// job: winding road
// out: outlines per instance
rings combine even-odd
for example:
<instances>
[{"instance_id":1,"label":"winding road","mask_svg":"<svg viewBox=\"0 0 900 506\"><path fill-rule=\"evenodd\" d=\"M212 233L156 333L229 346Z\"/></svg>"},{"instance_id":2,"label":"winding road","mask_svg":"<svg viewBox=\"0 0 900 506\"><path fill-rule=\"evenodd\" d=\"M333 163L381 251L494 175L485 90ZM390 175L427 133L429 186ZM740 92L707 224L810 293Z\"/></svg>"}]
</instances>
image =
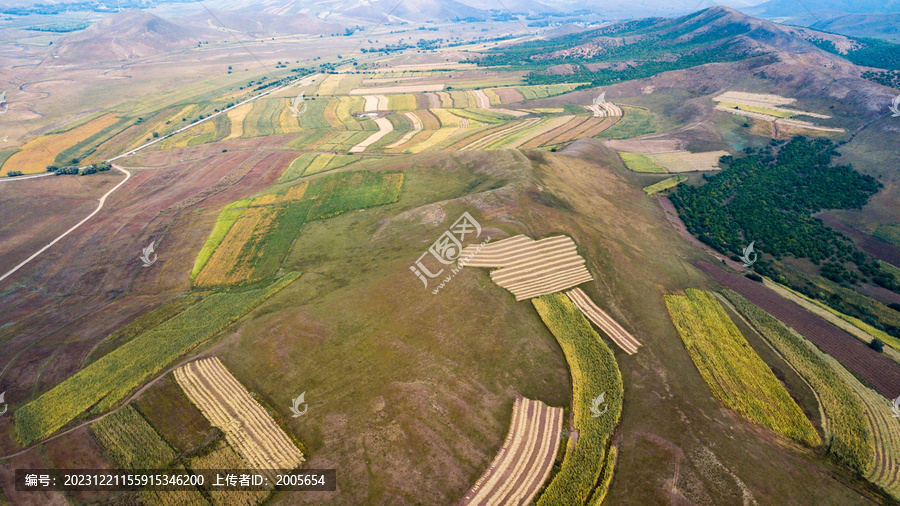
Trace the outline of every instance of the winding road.
<instances>
[{"instance_id":1,"label":"winding road","mask_svg":"<svg viewBox=\"0 0 900 506\"><path fill-rule=\"evenodd\" d=\"M176 135L204 122L212 119L235 108L286 88L298 85L307 86L322 74L315 74L272 89L238 103L190 124L167 135L146 143L125 153L106 160L111 163L123 157L132 155L169 137ZM125 184L131 178L131 173L123 168L114 164L114 168L125 174L125 178L101 197L95 210L79 222L9 271L0 276L0 283L7 278L32 261L65 237L80 227L94 216L102 209L107 198L114 192ZM43 174L38 176L32 176L21 178L7 178L1 180L4 182L10 182L44 177L51 174Z\"/></svg>"}]
</instances>

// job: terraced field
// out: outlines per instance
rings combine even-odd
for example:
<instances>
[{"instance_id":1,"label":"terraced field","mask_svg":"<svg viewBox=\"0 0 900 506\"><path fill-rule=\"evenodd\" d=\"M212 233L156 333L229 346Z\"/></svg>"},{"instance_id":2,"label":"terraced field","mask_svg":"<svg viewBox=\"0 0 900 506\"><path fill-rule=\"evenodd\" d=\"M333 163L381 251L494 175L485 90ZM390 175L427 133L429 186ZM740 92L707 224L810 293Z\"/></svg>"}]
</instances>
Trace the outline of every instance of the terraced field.
<instances>
[{"instance_id":1,"label":"terraced field","mask_svg":"<svg viewBox=\"0 0 900 506\"><path fill-rule=\"evenodd\" d=\"M522 398L516 398L514 405L510 427L503 445L487 469L458 504L465 505L530 505L534 496L548 477L559 449L564 412L562 408L552 408L539 401Z\"/></svg>"},{"instance_id":2,"label":"terraced field","mask_svg":"<svg viewBox=\"0 0 900 506\"><path fill-rule=\"evenodd\" d=\"M217 357L191 362L173 372L175 378L186 394L214 426L222 430L228 442L252 468L266 470L292 470L305 461L304 456L266 411L228 371Z\"/></svg>"},{"instance_id":3,"label":"terraced field","mask_svg":"<svg viewBox=\"0 0 900 506\"><path fill-rule=\"evenodd\" d=\"M532 298L565 290L594 279L584 265L585 261L577 252L577 247L572 239L566 236L556 236L536 241L524 235L519 235L484 246L479 251L473 244L462 249L460 266L485 267L498 267L490 275L494 282L513 293L517 301Z\"/></svg>"},{"instance_id":4,"label":"terraced field","mask_svg":"<svg viewBox=\"0 0 900 506\"><path fill-rule=\"evenodd\" d=\"M617 322L601 309L579 288L575 288L565 293L588 319L601 329L605 334L609 338L624 351L630 355L636 353L642 344L630 334Z\"/></svg>"}]
</instances>

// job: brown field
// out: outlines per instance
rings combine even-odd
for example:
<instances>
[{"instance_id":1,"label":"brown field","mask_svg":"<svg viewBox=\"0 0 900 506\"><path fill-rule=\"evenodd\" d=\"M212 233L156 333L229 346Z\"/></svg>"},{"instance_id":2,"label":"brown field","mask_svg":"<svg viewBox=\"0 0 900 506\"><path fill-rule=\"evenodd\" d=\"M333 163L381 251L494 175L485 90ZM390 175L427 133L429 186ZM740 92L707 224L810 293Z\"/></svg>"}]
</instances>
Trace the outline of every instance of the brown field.
<instances>
[{"instance_id":1,"label":"brown field","mask_svg":"<svg viewBox=\"0 0 900 506\"><path fill-rule=\"evenodd\" d=\"M244 211L228 232L223 240L195 279L195 286L213 286L236 283L247 280L251 277L257 258L263 254L264 242L259 240L267 235L271 229L277 225L277 219L281 213L279 209L260 208L248 209ZM245 250L245 246L253 241L249 251Z\"/></svg>"},{"instance_id":2,"label":"brown field","mask_svg":"<svg viewBox=\"0 0 900 506\"><path fill-rule=\"evenodd\" d=\"M510 87L511 88L495 88L491 90L496 93L500 100L501 104L505 104L523 101L525 99L521 92L514 88Z\"/></svg>"},{"instance_id":3,"label":"brown field","mask_svg":"<svg viewBox=\"0 0 900 506\"><path fill-rule=\"evenodd\" d=\"M503 445L487 469L458 504L465 505L526 505L531 503L534 496L548 477L559 448L564 413L562 408L550 407L539 401L522 398L517 398L514 405L510 427Z\"/></svg>"},{"instance_id":4,"label":"brown field","mask_svg":"<svg viewBox=\"0 0 900 506\"><path fill-rule=\"evenodd\" d=\"M574 241L567 236L555 236L536 241L523 235L519 235L485 246L476 254L475 246L468 246L462 250L460 266L493 267L500 267L489 274L493 281L513 293L518 301L561 291L594 279L586 268L584 258L579 255Z\"/></svg>"},{"instance_id":5,"label":"brown field","mask_svg":"<svg viewBox=\"0 0 900 506\"><path fill-rule=\"evenodd\" d=\"M46 172L46 167L53 164L57 155L61 152L71 147L117 122L118 118L111 114L106 114L64 133L41 136L25 144L20 151L12 155L0 168L0 176L4 176L11 170L18 170L25 174L41 173Z\"/></svg>"},{"instance_id":6,"label":"brown field","mask_svg":"<svg viewBox=\"0 0 900 506\"><path fill-rule=\"evenodd\" d=\"M835 358L850 371L873 387L877 391L888 398L894 398L900 390L900 365L869 347L851 335L829 323L820 317L781 297L761 284L706 262L697 262L697 266L725 286L733 290L786 325L794 329L829 355Z\"/></svg>"},{"instance_id":7,"label":"brown field","mask_svg":"<svg viewBox=\"0 0 900 506\"><path fill-rule=\"evenodd\" d=\"M865 252L883 261L891 264L900 268L900 248L884 242L877 238L871 235L849 226L829 214L823 214L818 216L826 225L851 238L856 245Z\"/></svg>"},{"instance_id":8,"label":"brown field","mask_svg":"<svg viewBox=\"0 0 900 506\"><path fill-rule=\"evenodd\" d=\"M229 444L255 469L294 469L304 461L303 455L283 431L273 420L262 406L254 400L243 386L231 375L217 357L192 362L174 371L176 380L191 400L214 426L223 431Z\"/></svg>"},{"instance_id":9,"label":"brown field","mask_svg":"<svg viewBox=\"0 0 900 506\"><path fill-rule=\"evenodd\" d=\"M598 327L614 342L624 351L629 354L633 354L637 352L641 344L617 322L601 309L579 288L576 288L565 293L585 315L586 317Z\"/></svg>"}]
</instances>

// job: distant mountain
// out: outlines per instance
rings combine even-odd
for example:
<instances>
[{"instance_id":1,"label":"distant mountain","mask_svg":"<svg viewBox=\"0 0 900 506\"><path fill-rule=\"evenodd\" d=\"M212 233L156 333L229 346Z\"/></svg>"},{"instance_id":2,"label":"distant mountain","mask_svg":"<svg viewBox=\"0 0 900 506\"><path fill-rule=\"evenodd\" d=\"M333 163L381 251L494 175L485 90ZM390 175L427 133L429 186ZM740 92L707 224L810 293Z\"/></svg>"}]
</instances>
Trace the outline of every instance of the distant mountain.
<instances>
[{"instance_id":1,"label":"distant mountain","mask_svg":"<svg viewBox=\"0 0 900 506\"><path fill-rule=\"evenodd\" d=\"M801 3L796 0L770 0L758 5L740 9L746 14L786 24L809 27L843 35L882 38L894 40L898 39L897 21L900 10L900 0L819 0Z\"/></svg>"},{"instance_id":2,"label":"distant mountain","mask_svg":"<svg viewBox=\"0 0 900 506\"><path fill-rule=\"evenodd\" d=\"M900 41L900 13L892 13L890 14L845 14L822 21L817 21L811 24L810 28L823 31L845 35L860 37L872 37L895 41Z\"/></svg>"},{"instance_id":3,"label":"distant mountain","mask_svg":"<svg viewBox=\"0 0 900 506\"><path fill-rule=\"evenodd\" d=\"M343 34L346 28L338 23L322 21L302 11L296 2L282 3L264 2L234 10L202 10L193 15L182 18L184 22L194 26L212 28L222 32L226 30L241 33L250 37L302 34L306 35L329 34Z\"/></svg>"},{"instance_id":4,"label":"distant mountain","mask_svg":"<svg viewBox=\"0 0 900 506\"><path fill-rule=\"evenodd\" d=\"M66 38L59 46L57 54L61 60L76 60L82 62L118 60L143 57L197 44L218 36L214 30L192 28L166 20L142 10L127 10L109 16L85 29Z\"/></svg>"}]
</instances>

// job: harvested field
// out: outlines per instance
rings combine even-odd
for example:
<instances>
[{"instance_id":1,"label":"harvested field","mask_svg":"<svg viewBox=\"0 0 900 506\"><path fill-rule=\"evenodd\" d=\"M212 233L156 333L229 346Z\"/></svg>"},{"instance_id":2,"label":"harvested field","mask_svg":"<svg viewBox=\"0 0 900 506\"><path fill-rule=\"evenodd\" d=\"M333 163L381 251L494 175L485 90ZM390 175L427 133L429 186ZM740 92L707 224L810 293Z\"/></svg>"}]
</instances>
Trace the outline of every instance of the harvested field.
<instances>
[{"instance_id":1,"label":"harvested field","mask_svg":"<svg viewBox=\"0 0 900 506\"><path fill-rule=\"evenodd\" d=\"M617 322L601 309L579 288L575 288L565 293L588 319L598 327L615 343L624 351L629 354L633 354L637 352L641 344Z\"/></svg>"},{"instance_id":2,"label":"harvested field","mask_svg":"<svg viewBox=\"0 0 900 506\"><path fill-rule=\"evenodd\" d=\"M42 173L46 171L46 167L53 164L58 154L71 147L98 133L120 120L111 113L97 118L63 133L42 136L28 142L20 150L9 157L0 169L0 176L4 175L11 170L20 171L24 174Z\"/></svg>"},{"instance_id":3,"label":"harvested field","mask_svg":"<svg viewBox=\"0 0 900 506\"><path fill-rule=\"evenodd\" d=\"M459 504L464 505L524 505L531 504L533 498L549 475L559 449L564 412L562 408L552 408L539 401L522 398L516 398L514 406L510 427L503 445L488 468L476 482Z\"/></svg>"},{"instance_id":4,"label":"harvested field","mask_svg":"<svg viewBox=\"0 0 900 506\"><path fill-rule=\"evenodd\" d=\"M536 148L548 144L550 140L576 126L580 124L586 118L578 118L570 115L553 118L545 122L541 127L530 133L522 137L507 147L512 148L520 147L526 148Z\"/></svg>"},{"instance_id":5,"label":"harvested field","mask_svg":"<svg viewBox=\"0 0 900 506\"><path fill-rule=\"evenodd\" d=\"M823 214L818 216L826 225L851 238L858 247L865 252L883 261L898 267L900 267L900 249L896 246L889 244L871 235L849 226L829 214Z\"/></svg>"},{"instance_id":6,"label":"harvested field","mask_svg":"<svg viewBox=\"0 0 900 506\"><path fill-rule=\"evenodd\" d=\"M614 104L608 102L604 102L599 104L594 104L584 107L592 112L594 118L623 116L623 110Z\"/></svg>"},{"instance_id":7,"label":"harvested field","mask_svg":"<svg viewBox=\"0 0 900 506\"><path fill-rule=\"evenodd\" d=\"M349 151L353 153L357 153L365 151L368 147L393 131L393 126L389 119L385 117L375 119L375 123L379 126L379 130L368 137L351 148Z\"/></svg>"},{"instance_id":8,"label":"harvested field","mask_svg":"<svg viewBox=\"0 0 900 506\"><path fill-rule=\"evenodd\" d=\"M577 248L573 240L567 236L555 236L536 241L524 235L520 235L484 246L476 253L476 246L466 246L460 256L460 266L490 267L500 267L490 274L493 281L514 294L517 301L532 298L565 290L594 279L584 265L585 261L577 252Z\"/></svg>"},{"instance_id":9,"label":"harvested field","mask_svg":"<svg viewBox=\"0 0 900 506\"><path fill-rule=\"evenodd\" d=\"M439 118L441 127L426 139L408 148L407 151L413 153L419 153L425 151L450 138L456 132L460 125L461 118L444 109L432 109L431 112Z\"/></svg>"},{"instance_id":10,"label":"harvested field","mask_svg":"<svg viewBox=\"0 0 900 506\"><path fill-rule=\"evenodd\" d=\"M507 88L493 88L492 90L499 98L501 104L505 104L519 102L525 100L524 95L517 89L513 87L509 87Z\"/></svg>"},{"instance_id":11,"label":"harvested field","mask_svg":"<svg viewBox=\"0 0 900 506\"><path fill-rule=\"evenodd\" d=\"M243 122L253 106L253 103L247 103L233 109L229 110L226 114L227 117L231 126L231 130L229 134L225 139L226 140L241 138L244 134L243 127Z\"/></svg>"},{"instance_id":12,"label":"harvested field","mask_svg":"<svg viewBox=\"0 0 900 506\"><path fill-rule=\"evenodd\" d=\"M444 89L444 84L423 84L421 85L395 86L385 87L361 88L354 89L349 92L349 95L389 94L417 93L422 92L436 92Z\"/></svg>"},{"instance_id":13,"label":"harvested field","mask_svg":"<svg viewBox=\"0 0 900 506\"><path fill-rule=\"evenodd\" d=\"M231 375L217 357L191 362L173 372L175 378L186 394L214 426L222 430L228 442L253 469L277 469L292 470L306 460L300 451L260 404L255 401L241 384Z\"/></svg>"},{"instance_id":14,"label":"harvested field","mask_svg":"<svg viewBox=\"0 0 900 506\"><path fill-rule=\"evenodd\" d=\"M687 151L678 151L659 153L648 155L651 159L663 167L670 172L674 173L700 171L709 171L720 170L718 163L720 158L730 154L723 150L715 151L692 153Z\"/></svg>"},{"instance_id":15,"label":"harvested field","mask_svg":"<svg viewBox=\"0 0 900 506\"><path fill-rule=\"evenodd\" d=\"M724 285L733 290L763 310L798 332L811 342L836 359L850 371L865 381L887 398L894 398L900 390L900 365L872 349L851 335L795 304L786 300L762 285L739 275L731 273L715 265L705 262L698 262L698 267Z\"/></svg>"},{"instance_id":16,"label":"harvested field","mask_svg":"<svg viewBox=\"0 0 900 506\"><path fill-rule=\"evenodd\" d=\"M408 119L412 126L412 130L406 133L398 140L386 146L386 148L396 148L408 142L417 134L423 130L423 124L421 120L414 112L406 112L402 114Z\"/></svg>"}]
</instances>

